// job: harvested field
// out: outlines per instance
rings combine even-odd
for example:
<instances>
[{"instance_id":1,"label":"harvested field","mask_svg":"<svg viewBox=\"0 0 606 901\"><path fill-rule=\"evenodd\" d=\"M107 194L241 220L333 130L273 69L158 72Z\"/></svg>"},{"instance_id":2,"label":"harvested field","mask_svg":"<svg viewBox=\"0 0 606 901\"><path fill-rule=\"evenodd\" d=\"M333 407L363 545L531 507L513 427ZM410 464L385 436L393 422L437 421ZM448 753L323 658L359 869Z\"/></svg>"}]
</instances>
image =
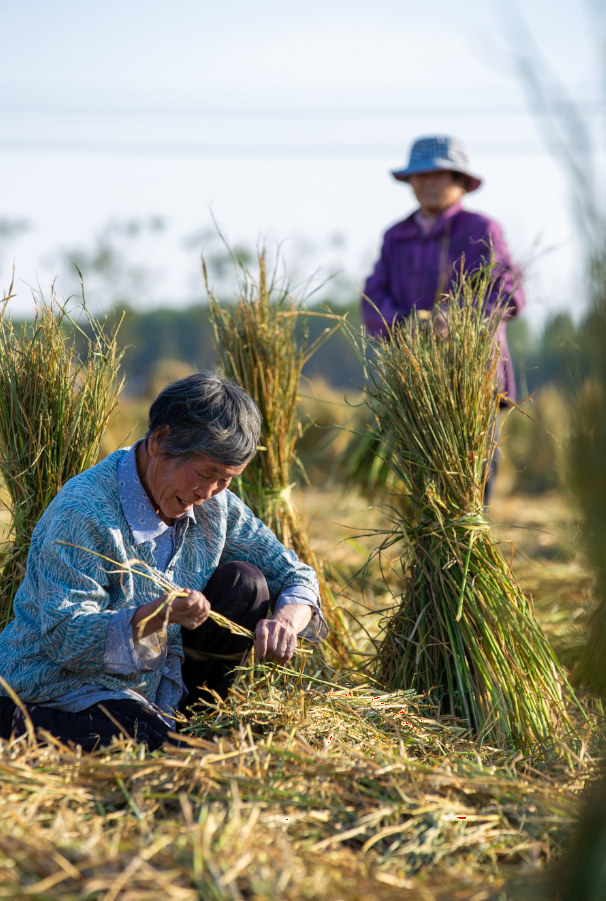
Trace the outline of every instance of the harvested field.
<instances>
[{"instance_id":1,"label":"harvested field","mask_svg":"<svg viewBox=\"0 0 606 901\"><path fill-rule=\"evenodd\" d=\"M532 876L557 851L580 804L576 795L588 773L582 762L554 777L516 772L521 761L482 762L472 746L449 727L426 720L406 699L340 691L326 686L307 693L305 713L295 686L289 704L280 696L260 704L257 695L238 712L239 728L214 743L192 737L191 747L149 756L128 744L84 758L56 749L5 748L2 758L1 891L2 897L140 899L167 898L395 898L404 889L423 889L422 897L466 897L471 886L489 889L488 897L517 897L504 893L508 870L529 870ZM396 738L393 712L405 705L407 721ZM301 711L298 723L293 711L283 711L294 703ZM327 720L327 728L310 722L316 717ZM267 734L258 735L259 719Z\"/></svg>"},{"instance_id":2,"label":"harvested field","mask_svg":"<svg viewBox=\"0 0 606 901\"><path fill-rule=\"evenodd\" d=\"M28 746L25 738L0 750L0 897L108 901L147 901L153 899L360 899L461 899L478 901L549 898L548 864L557 857L580 809L582 790L594 775L595 740L584 730L581 740L511 756L471 741L460 727L406 692L385 693L369 685L320 672L314 678L289 669L264 667L248 668L221 710L199 713L186 747L152 755L127 742L87 757L65 748ZM588 570L567 536L576 535L575 516L562 495L508 496L505 468L493 512L494 522L523 527L499 529L504 540L515 537L514 569L523 586L534 593L539 620L559 653L567 646L573 664L575 639L581 637L593 586ZM356 496L318 488L297 498L311 525L312 546L333 565L335 577L344 584L362 566L373 539L351 537L380 525L381 513ZM375 612L391 602L376 566L362 583L354 578L341 601L372 633L380 616Z\"/></svg>"}]
</instances>

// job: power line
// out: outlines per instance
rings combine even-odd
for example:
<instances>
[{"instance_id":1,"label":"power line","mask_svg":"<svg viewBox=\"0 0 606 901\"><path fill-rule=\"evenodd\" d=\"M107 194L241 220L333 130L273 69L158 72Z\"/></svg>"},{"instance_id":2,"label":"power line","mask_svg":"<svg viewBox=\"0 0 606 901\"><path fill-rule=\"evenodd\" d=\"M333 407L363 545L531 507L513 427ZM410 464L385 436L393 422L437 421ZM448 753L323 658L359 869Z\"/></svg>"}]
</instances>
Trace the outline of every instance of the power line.
<instances>
[{"instance_id":1,"label":"power line","mask_svg":"<svg viewBox=\"0 0 606 901\"><path fill-rule=\"evenodd\" d=\"M0 141L0 151L9 152L100 154L209 157L227 157L234 158L253 157L260 158L264 157L360 158L394 156L401 157L404 149L403 143L378 144L330 143L291 144L221 143L204 143L123 141L24 139L2 137ZM474 152L497 156L539 154L545 153L541 144L520 144L496 142L489 144L474 143Z\"/></svg>"},{"instance_id":2,"label":"power line","mask_svg":"<svg viewBox=\"0 0 606 901\"><path fill-rule=\"evenodd\" d=\"M30 116L97 119L103 118L148 120L175 119L201 121L231 121L236 122L254 120L283 122L290 121L357 121L366 120L399 121L406 118L425 119L440 117L453 117L470 119L527 117L531 115L525 106L500 106L488 105L484 107L472 106L416 107L384 108L377 106L370 108L340 107L326 107L310 109L276 108L221 108L181 109L177 106L169 109L115 108L90 108L33 107L25 108L17 104L5 103L0 105L0 114L24 118ZM586 115L604 115L604 104L597 101L577 104L579 111ZM557 112L560 105L554 105L553 110ZM562 110L569 108L562 103Z\"/></svg>"}]
</instances>

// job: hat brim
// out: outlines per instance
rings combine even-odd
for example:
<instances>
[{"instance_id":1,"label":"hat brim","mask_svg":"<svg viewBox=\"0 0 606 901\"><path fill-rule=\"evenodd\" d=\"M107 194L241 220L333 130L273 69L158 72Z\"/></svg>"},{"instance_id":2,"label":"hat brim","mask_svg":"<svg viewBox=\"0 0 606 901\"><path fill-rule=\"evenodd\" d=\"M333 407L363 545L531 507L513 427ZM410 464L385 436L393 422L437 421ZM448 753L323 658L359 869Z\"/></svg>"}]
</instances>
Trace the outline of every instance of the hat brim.
<instances>
[{"instance_id":1,"label":"hat brim","mask_svg":"<svg viewBox=\"0 0 606 901\"><path fill-rule=\"evenodd\" d=\"M468 180L467 192L470 193L478 189L482 183L482 179L466 170L459 168L455 168L450 161L441 161L437 160L429 167L407 167L403 169L390 171L392 175L397 181L409 182L411 175L440 171L445 171L458 172L466 176Z\"/></svg>"}]
</instances>

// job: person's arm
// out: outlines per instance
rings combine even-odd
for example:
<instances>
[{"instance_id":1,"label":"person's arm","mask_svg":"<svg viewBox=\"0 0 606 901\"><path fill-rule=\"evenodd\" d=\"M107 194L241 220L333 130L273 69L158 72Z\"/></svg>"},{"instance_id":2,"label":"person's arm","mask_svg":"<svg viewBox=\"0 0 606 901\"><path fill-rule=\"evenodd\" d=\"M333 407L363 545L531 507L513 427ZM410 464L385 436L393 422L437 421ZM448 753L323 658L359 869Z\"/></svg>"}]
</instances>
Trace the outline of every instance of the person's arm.
<instances>
[{"instance_id":1,"label":"person's arm","mask_svg":"<svg viewBox=\"0 0 606 901\"><path fill-rule=\"evenodd\" d=\"M28 561L35 584L39 607L41 645L48 657L65 669L90 677L107 671L105 664L105 647L110 623L124 617L126 611L114 609L109 596L120 590L119 578L111 575L109 566L100 558L80 548L86 548L112 559L120 559L119 549L110 529L106 529L86 507L81 498L73 496L66 499L57 498L48 520L43 525L43 534L33 544Z\"/></svg>"},{"instance_id":2,"label":"person's arm","mask_svg":"<svg viewBox=\"0 0 606 901\"><path fill-rule=\"evenodd\" d=\"M507 303L504 312L504 318L513 318L521 313L525 305L525 296L523 286L523 274L521 270L512 260L511 255L501 228L496 222L491 222L488 228L487 235L492 244L495 262L495 283L490 300L494 304L499 296Z\"/></svg>"},{"instance_id":3,"label":"person's arm","mask_svg":"<svg viewBox=\"0 0 606 901\"><path fill-rule=\"evenodd\" d=\"M290 632L288 647L294 652L296 635L315 641L322 640L328 633L328 628L322 615L319 597L319 584L314 570L300 561L292 550L286 550L273 533L230 491L225 493L228 517L226 539L219 565L226 562L240 560L250 562L261 570L267 579L270 596L276 602L273 617L265 622L277 624L269 626L269 651L264 646L264 625L258 624L255 646L259 654L269 659L291 659L284 657L285 644L280 636Z\"/></svg>"},{"instance_id":4,"label":"person's arm","mask_svg":"<svg viewBox=\"0 0 606 901\"><path fill-rule=\"evenodd\" d=\"M141 630L132 626L144 620L160 606L162 598L137 607L136 602L120 602L118 597L125 584L120 577L111 573L112 567L89 550L116 561L124 557L124 549L115 538L113 530L107 526L77 497L55 504L52 517L44 526L44 536L34 542L28 565L35 582L39 605L42 648L49 658L67 670L89 678L105 673L124 675L156 671L164 667L168 653L180 653L180 642L167 642L163 613L150 626ZM192 628L208 616L208 603L197 591L192 597L175 600L169 621Z\"/></svg>"},{"instance_id":5,"label":"person's arm","mask_svg":"<svg viewBox=\"0 0 606 901\"><path fill-rule=\"evenodd\" d=\"M376 264L372 274L365 283L362 300L362 318L367 331L371 334L382 333L385 329L385 321L390 327L397 314L396 306L391 294L391 288L389 278L389 249L387 239L385 239L382 246L381 254Z\"/></svg>"}]
</instances>

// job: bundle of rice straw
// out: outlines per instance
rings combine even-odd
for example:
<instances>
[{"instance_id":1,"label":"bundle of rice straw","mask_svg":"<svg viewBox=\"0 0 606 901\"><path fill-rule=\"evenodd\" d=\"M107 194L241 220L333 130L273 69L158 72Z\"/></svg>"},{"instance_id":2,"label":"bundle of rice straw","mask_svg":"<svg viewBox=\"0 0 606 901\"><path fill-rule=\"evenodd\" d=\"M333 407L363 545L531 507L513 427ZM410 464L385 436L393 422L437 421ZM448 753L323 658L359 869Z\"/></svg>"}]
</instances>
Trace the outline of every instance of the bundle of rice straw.
<instances>
[{"instance_id":1,"label":"bundle of rice straw","mask_svg":"<svg viewBox=\"0 0 606 901\"><path fill-rule=\"evenodd\" d=\"M86 318L87 332L80 328L52 294L49 300L39 295L34 322L13 323L7 309L13 285L4 299L0 321L0 474L10 501L11 524L8 543L2 558L2 577L0 589L0 629L12 619L13 598L23 578L32 532L39 518L65 482L96 462L100 443L122 385L117 376L122 354L117 347L117 326L109 335L97 320L89 314L83 299L82 308Z\"/></svg>"},{"instance_id":2,"label":"bundle of rice straw","mask_svg":"<svg viewBox=\"0 0 606 901\"><path fill-rule=\"evenodd\" d=\"M448 300L449 336L440 339L414 312L408 321L386 329L386 336L373 339L365 350L367 403L376 416L376 433L388 451L387 460L402 489L393 506L393 529L383 541L382 549L405 539L404 568L407 583L398 609L385 623L375 667L376 677L389 689L412 688L437 698L441 715L461 717L475 733L499 745L526 746L545 739L566 714L564 696L573 697L565 676L526 599L492 537L482 508L485 480L495 447L494 428L500 397L496 389L497 354L493 342L502 310L499 304L490 313L485 301L491 286L490 267L472 278L463 273Z\"/></svg>"},{"instance_id":3,"label":"bundle of rice straw","mask_svg":"<svg viewBox=\"0 0 606 901\"><path fill-rule=\"evenodd\" d=\"M293 476L297 469L303 471L296 450L297 441L303 431L297 412L299 384L304 364L340 325L341 318L327 313L326 318L338 321L331 328L327 328L314 343L308 346L303 317L308 315L290 293L288 283L267 275L265 252L260 250L258 281L234 260L239 286L237 303L229 308L222 307L210 286L205 265L204 273L219 355L226 376L244 388L260 407L264 423L262 445L242 477L235 481L232 488L257 516L270 528L287 548L292 548L301 560L314 568L319 578L323 611L330 630L328 642L336 654L335 662L344 663L354 643L345 617L337 605L325 577L323 567L311 547L306 529L292 498Z\"/></svg>"}]
</instances>

